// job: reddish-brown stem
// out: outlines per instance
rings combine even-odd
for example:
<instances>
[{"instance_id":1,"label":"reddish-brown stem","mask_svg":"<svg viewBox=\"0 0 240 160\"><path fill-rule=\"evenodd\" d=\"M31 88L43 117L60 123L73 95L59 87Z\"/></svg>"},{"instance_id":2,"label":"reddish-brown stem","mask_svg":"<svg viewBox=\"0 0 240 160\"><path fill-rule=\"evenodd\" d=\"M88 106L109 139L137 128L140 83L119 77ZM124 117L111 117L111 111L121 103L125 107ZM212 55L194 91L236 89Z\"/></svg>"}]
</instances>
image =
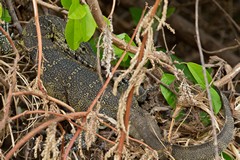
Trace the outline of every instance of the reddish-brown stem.
<instances>
[{"instance_id":1,"label":"reddish-brown stem","mask_svg":"<svg viewBox=\"0 0 240 160\"><path fill-rule=\"evenodd\" d=\"M91 12L100 30L103 31L106 27L107 25L105 21L104 20L100 7L97 0L86 0L86 1L89 6L91 10Z\"/></svg>"},{"instance_id":2,"label":"reddish-brown stem","mask_svg":"<svg viewBox=\"0 0 240 160\"><path fill-rule=\"evenodd\" d=\"M130 116L130 110L132 102L134 92L134 88L136 87L133 86L130 91L127 99L126 108L125 117L124 122L125 128L129 128L128 127ZM147 34L145 34L143 38L142 43L140 50L139 57L138 55L137 66L141 61L144 53L144 49L146 44L147 38ZM123 149L123 145L126 137L126 134L122 129L121 134L121 135L119 143L118 151L120 159L121 159L121 154Z\"/></svg>"},{"instance_id":3,"label":"reddish-brown stem","mask_svg":"<svg viewBox=\"0 0 240 160\"><path fill-rule=\"evenodd\" d=\"M56 116L65 117L67 119L75 119L75 117L82 117L86 115L86 112L78 112L66 114L66 115L53 112L41 110L36 110L32 111L26 111L15 116L10 118L11 121L15 120L23 116L31 114L51 114Z\"/></svg>"},{"instance_id":4,"label":"reddish-brown stem","mask_svg":"<svg viewBox=\"0 0 240 160\"><path fill-rule=\"evenodd\" d=\"M58 117L54 119L53 119L43 123L43 124L40 125L36 128L28 133L16 143L16 145L9 151L5 157L5 160L9 160L11 158L15 151L16 151L24 144L38 133L42 130L46 128L50 125L54 123L55 123L65 120L65 118L63 117Z\"/></svg>"},{"instance_id":5,"label":"reddish-brown stem","mask_svg":"<svg viewBox=\"0 0 240 160\"><path fill-rule=\"evenodd\" d=\"M57 6L55 6L51 4L45 2L41 0L37 0L37 3L41 5L51 9L55 11L60 12L66 15L69 14L67 13L69 12L64 9Z\"/></svg>"},{"instance_id":6,"label":"reddish-brown stem","mask_svg":"<svg viewBox=\"0 0 240 160\"><path fill-rule=\"evenodd\" d=\"M42 56L42 43L41 32L40 25L39 21L38 12L37 0L33 0L32 3L33 1L34 12L34 16L36 28L37 33L38 49L38 67L37 78L37 82L38 86L41 91L45 91L44 90L42 86L40 78L41 74L41 70Z\"/></svg>"},{"instance_id":7,"label":"reddish-brown stem","mask_svg":"<svg viewBox=\"0 0 240 160\"><path fill-rule=\"evenodd\" d=\"M42 130L46 128L53 123L55 123L63 121L63 120L75 117L79 116L81 117L86 116L86 112L82 112L72 113L65 115L55 113L51 112L48 113L54 114L60 117L55 118L43 123L33 130L28 133L16 143L16 144L6 155L5 160L9 160L11 158L15 151L16 151L24 144L30 139L33 137ZM44 111L29 111L24 114L26 114L35 113L33 112L47 113ZM13 119L16 119L20 117L18 115L17 117L13 117Z\"/></svg>"},{"instance_id":8,"label":"reddish-brown stem","mask_svg":"<svg viewBox=\"0 0 240 160\"><path fill-rule=\"evenodd\" d=\"M134 91L134 87L132 87L128 96L126 109L124 122L125 124L125 128L128 128L128 126L130 115L130 109L132 101ZM146 35L149 33L145 33L143 37L142 46L141 44L140 52L138 58L137 65L141 62L144 52L144 50L148 36ZM123 144L125 140L126 134L124 131L121 131L121 135L118 148L119 159L121 159L122 152L123 148ZM153 8L152 12L150 14L152 19L155 14L157 10L159 3L160 5L160 0L156 0L154 5ZM140 20L139 22L141 22Z\"/></svg>"},{"instance_id":9,"label":"reddish-brown stem","mask_svg":"<svg viewBox=\"0 0 240 160\"><path fill-rule=\"evenodd\" d=\"M82 129L83 128L79 127L78 128L75 134L74 135L71 139L68 146L67 147L62 157L63 160L67 160L67 157L73 145L80 133L81 133ZM87 110L87 113L85 117L83 117L82 124L82 126L84 126L86 121L86 117L89 112Z\"/></svg>"},{"instance_id":10,"label":"reddish-brown stem","mask_svg":"<svg viewBox=\"0 0 240 160\"><path fill-rule=\"evenodd\" d=\"M129 139L142 145L146 147L150 150L154 150L152 148L140 140L130 137L129 138ZM106 126L116 132L117 132L117 129L113 127L107 123L103 121L100 121L100 123L104 124Z\"/></svg>"},{"instance_id":11,"label":"reddish-brown stem","mask_svg":"<svg viewBox=\"0 0 240 160\"><path fill-rule=\"evenodd\" d=\"M134 91L134 87L133 86L129 93L127 100L126 106L126 110L124 118L124 122L125 128L128 128L130 115L130 110L132 102L133 95ZM126 135L125 131L121 130L121 134L118 147L118 153L120 158L118 159L121 159L122 153L123 148L126 137Z\"/></svg>"},{"instance_id":12,"label":"reddish-brown stem","mask_svg":"<svg viewBox=\"0 0 240 160\"><path fill-rule=\"evenodd\" d=\"M16 55L15 59L14 60L13 66L9 71L9 75L11 75L11 79L10 81L8 95L2 111L3 111L3 117L1 118L0 125L0 133L4 129L8 120L10 111L10 107L12 100L12 94L15 88L16 88L17 80L17 76L16 78L17 72L17 65L20 57L18 51L15 46L11 38L7 32L0 26L0 30L6 37L8 41L12 47L13 50Z\"/></svg>"},{"instance_id":13,"label":"reddish-brown stem","mask_svg":"<svg viewBox=\"0 0 240 160\"><path fill-rule=\"evenodd\" d=\"M62 159L65 160L66 160L69 153L75 141L81 132L83 130L80 128L78 128L76 132L72 138L71 139L68 146L65 151L63 155L62 154Z\"/></svg>"}]
</instances>

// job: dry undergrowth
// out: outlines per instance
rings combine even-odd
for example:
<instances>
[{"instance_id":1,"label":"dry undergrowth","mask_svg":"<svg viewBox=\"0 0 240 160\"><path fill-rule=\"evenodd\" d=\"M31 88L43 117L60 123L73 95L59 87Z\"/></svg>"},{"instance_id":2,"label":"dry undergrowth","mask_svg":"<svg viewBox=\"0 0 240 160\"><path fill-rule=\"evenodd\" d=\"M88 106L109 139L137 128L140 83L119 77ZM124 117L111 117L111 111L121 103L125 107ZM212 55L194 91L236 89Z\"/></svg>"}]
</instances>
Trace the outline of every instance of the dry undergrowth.
<instances>
[{"instance_id":1,"label":"dry undergrowth","mask_svg":"<svg viewBox=\"0 0 240 160\"><path fill-rule=\"evenodd\" d=\"M66 112L54 102L49 100L46 94L36 89L36 84L34 79L35 75L35 72L32 65L28 63L28 57L24 52L18 64L17 77L17 84L14 92L19 92L18 96L13 96L13 99L11 117L20 114L24 115L17 120L12 120L10 124L5 127L5 132L1 132L1 139L4 146L8 146L9 148L4 148L6 151L10 149L11 144L19 140L31 130L33 130L43 122L47 121L54 117L47 112L64 113ZM40 156L44 159L56 159L63 154L64 146L67 146L69 139L64 144L63 142L65 138L64 136L70 129L72 133L76 132L74 123L70 123L69 128L65 128L59 123L51 123L45 131L41 131L42 134L37 133L36 137L25 141L28 143L24 145L20 151L14 152L20 157L26 154L35 158L40 158ZM211 127L205 128L197 118L199 111L199 109L193 107L189 108L188 106L185 110L187 114L181 120L166 123L167 119L160 121L165 127L162 128L168 132L164 137L169 141L169 135L172 142L186 145L186 144L197 144L208 139L212 136ZM2 77L0 80L7 83L1 83L2 92L1 97L1 104L6 104L9 86L7 85L11 77L8 73L12 70L14 57L14 54L10 54L6 55L2 55L0 63ZM193 86L191 88L187 83L181 82L182 89L181 94L183 100L181 106L187 106L195 101L200 105L193 104L191 105L199 107L209 113L208 109L205 104L206 99L204 99L202 93L197 93L193 94L191 90L195 90ZM85 141L90 143L90 141L95 142L97 125L99 122L95 111L93 114L89 114L89 119L87 125L84 126L86 130L91 131L86 133ZM124 149L123 156L127 159L140 156L145 157L149 157L153 156L148 149L144 150L140 148L130 147L135 144L133 144ZM85 157L93 152L98 145L102 145L103 141L99 141L94 146L88 153L85 148L84 151L76 149L69 153L72 157L77 156ZM107 157L112 155L116 149L118 143L115 143L115 147L108 148L112 145L108 145L104 147L104 151L100 151L99 155L104 155L107 150L108 152L105 156ZM35 114L25 115L24 111L36 111ZM30 95L19 94L23 91L30 91ZM105 132L105 138L110 132L107 130L100 131L100 133ZM223 124L219 117L215 120L221 123L219 129ZM37 110L45 110L44 114L40 112L38 114ZM155 115L161 114L161 112L151 112ZM82 148L82 145L77 145L73 148ZM43 96L34 96L34 93L38 93ZM150 102L148 105L153 106L155 102ZM5 138L11 138L12 142L7 141ZM163 114L170 111L168 107L167 111L163 111ZM184 124L184 121L188 121L189 125ZM82 139L80 138L79 140L81 144ZM189 102L185 100L189 98ZM151 106L148 110L152 110ZM32 147L32 151L28 149ZM176 113L172 115L178 115ZM115 126L117 124L113 122Z\"/></svg>"}]
</instances>

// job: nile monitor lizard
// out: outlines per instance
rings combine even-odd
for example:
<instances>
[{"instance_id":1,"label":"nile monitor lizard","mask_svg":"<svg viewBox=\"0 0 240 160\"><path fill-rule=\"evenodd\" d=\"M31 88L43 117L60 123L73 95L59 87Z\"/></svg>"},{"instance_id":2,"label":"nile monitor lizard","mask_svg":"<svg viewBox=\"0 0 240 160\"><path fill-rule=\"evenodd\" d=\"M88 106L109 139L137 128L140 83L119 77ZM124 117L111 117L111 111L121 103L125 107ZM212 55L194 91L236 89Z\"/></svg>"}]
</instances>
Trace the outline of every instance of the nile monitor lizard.
<instances>
[{"instance_id":1,"label":"nile monitor lizard","mask_svg":"<svg viewBox=\"0 0 240 160\"><path fill-rule=\"evenodd\" d=\"M60 18L53 16L41 16L40 21L43 44L43 53L44 57L42 81L49 95L51 95L68 103L78 111L82 111L86 110L102 86L97 73L93 70L80 63L71 57L76 53L67 48L64 37L65 22ZM177 159L191 160L192 159L213 159L214 155L214 149L213 140L199 145L185 147L168 143L166 142L160 143L159 138L161 139L161 131L154 119L145 111L138 106L137 102L133 101L130 118L131 123L130 134L135 137L142 139L151 147L161 152L167 148L171 150L171 154ZM221 132L217 135L219 151L222 152L232 139L234 126L233 125L233 120L231 112L229 108L229 103L226 97L222 94L223 107L225 111L225 123ZM101 112L111 117L116 118L116 115L118 107L119 93L116 97L112 93L112 88L108 86L101 101ZM37 39L34 21L32 19L29 24L27 24L23 33L24 44L30 49L30 53L31 59L35 60L37 51Z\"/></svg>"}]
</instances>

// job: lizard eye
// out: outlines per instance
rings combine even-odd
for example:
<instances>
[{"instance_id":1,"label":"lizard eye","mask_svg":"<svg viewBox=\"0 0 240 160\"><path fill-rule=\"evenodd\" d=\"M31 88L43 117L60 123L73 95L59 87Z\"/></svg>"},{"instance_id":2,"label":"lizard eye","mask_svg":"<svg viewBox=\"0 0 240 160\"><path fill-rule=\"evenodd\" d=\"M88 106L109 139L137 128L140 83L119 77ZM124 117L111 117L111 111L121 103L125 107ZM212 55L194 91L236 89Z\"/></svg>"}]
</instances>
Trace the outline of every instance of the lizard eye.
<instances>
[{"instance_id":1,"label":"lizard eye","mask_svg":"<svg viewBox=\"0 0 240 160\"><path fill-rule=\"evenodd\" d=\"M86 52L86 50L87 50L85 46L82 46L81 48L82 52Z\"/></svg>"}]
</instances>

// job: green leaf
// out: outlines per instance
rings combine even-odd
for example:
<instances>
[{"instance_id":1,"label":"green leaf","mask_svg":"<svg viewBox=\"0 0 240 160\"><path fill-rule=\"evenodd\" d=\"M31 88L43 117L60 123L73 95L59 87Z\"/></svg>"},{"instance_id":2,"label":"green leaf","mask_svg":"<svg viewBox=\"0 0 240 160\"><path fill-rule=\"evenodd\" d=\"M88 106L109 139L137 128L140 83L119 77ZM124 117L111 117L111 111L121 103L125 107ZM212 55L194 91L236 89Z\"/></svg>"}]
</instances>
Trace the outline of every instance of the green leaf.
<instances>
[{"instance_id":1,"label":"green leaf","mask_svg":"<svg viewBox=\"0 0 240 160\"><path fill-rule=\"evenodd\" d=\"M61 3L64 8L68 10L69 10L71 5L72 5L72 0L61 0Z\"/></svg>"},{"instance_id":2,"label":"green leaf","mask_svg":"<svg viewBox=\"0 0 240 160\"><path fill-rule=\"evenodd\" d=\"M3 10L2 5L0 2L0 19L2 18L2 14Z\"/></svg>"},{"instance_id":3,"label":"green leaf","mask_svg":"<svg viewBox=\"0 0 240 160\"><path fill-rule=\"evenodd\" d=\"M104 21L108 24L106 25L110 25L110 22L108 18L104 16L103 15Z\"/></svg>"},{"instance_id":4,"label":"green leaf","mask_svg":"<svg viewBox=\"0 0 240 160\"><path fill-rule=\"evenodd\" d=\"M190 63L187 63L187 65L190 71L194 78L201 87L202 89L206 89L204 78L202 70L202 66L192 62L188 62ZM220 97L218 93L215 89L211 87L210 90L210 92L212 100L213 109L215 114L217 114L221 108L221 101ZM208 81L209 84L212 80L212 79L209 73L207 71L206 73Z\"/></svg>"},{"instance_id":5,"label":"green leaf","mask_svg":"<svg viewBox=\"0 0 240 160\"><path fill-rule=\"evenodd\" d=\"M135 55L129 52L127 52L122 61L120 65L123 67L128 67L130 64L130 58L133 58L134 56ZM128 42L132 39L125 33L123 33L116 36L121 39L122 41L123 39L126 43L130 43ZM113 46L115 55L118 57L121 57L124 51L123 50L119 48L114 45ZM136 46L136 45L133 41L131 45ZM113 64L116 64L114 63L118 61L116 60L117 61L113 61Z\"/></svg>"},{"instance_id":6,"label":"green leaf","mask_svg":"<svg viewBox=\"0 0 240 160\"><path fill-rule=\"evenodd\" d=\"M193 76L194 78L200 86L204 89L206 88L203 74L202 67L201 65L191 62L188 62L187 64L188 68ZM208 83L209 83L213 80L212 79L209 73L207 72L206 71L207 79L208 79Z\"/></svg>"},{"instance_id":7,"label":"green leaf","mask_svg":"<svg viewBox=\"0 0 240 160\"><path fill-rule=\"evenodd\" d=\"M225 152L222 152L222 155L225 160L234 160L234 158L232 157L230 157L232 156Z\"/></svg>"},{"instance_id":8,"label":"green leaf","mask_svg":"<svg viewBox=\"0 0 240 160\"><path fill-rule=\"evenodd\" d=\"M219 94L215 89L211 87L210 90L211 97L212 101L213 110L216 115L220 110L222 106L222 104L221 99Z\"/></svg>"},{"instance_id":9,"label":"green leaf","mask_svg":"<svg viewBox=\"0 0 240 160\"><path fill-rule=\"evenodd\" d=\"M211 124L211 120L209 116L206 112L202 111L200 111L200 119L204 126L209 126Z\"/></svg>"},{"instance_id":10,"label":"green leaf","mask_svg":"<svg viewBox=\"0 0 240 160\"><path fill-rule=\"evenodd\" d=\"M94 52L92 53L97 54L97 44L99 39L98 38L94 39L96 38L92 38L87 42L91 44L90 45L92 48ZM101 57L101 51L100 53L100 57ZM101 49L100 48L100 50L101 50ZM101 59L102 58L100 58L100 59Z\"/></svg>"},{"instance_id":11,"label":"green leaf","mask_svg":"<svg viewBox=\"0 0 240 160\"><path fill-rule=\"evenodd\" d=\"M185 62L184 63L181 59L174 55L171 55L172 60L175 61L179 62L179 64L176 63L174 64L176 68L182 70L184 74L187 78L187 79L196 84L197 83L193 76L189 70Z\"/></svg>"},{"instance_id":12,"label":"green leaf","mask_svg":"<svg viewBox=\"0 0 240 160\"><path fill-rule=\"evenodd\" d=\"M85 6L87 5L81 5L78 0L73 0L69 10L68 17L70 19L81 19L86 15L87 11Z\"/></svg>"},{"instance_id":13,"label":"green leaf","mask_svg":"<svg viewBox=\"0 0 240 160\"><path fill-rule=\"evenodd\" d=\"M175 11L176 10L175 7L168 7L167 10L167 18L171 16Z\"/></svg>"},{"instance_id":14,"label":"green leaf","mask_svg":"<svg viewBox=\"0 0 240 160\"><path fill-rule=\"evenodd\" d=\"M137 7L130 7L129 11L130 9L130 13L134 22L135 25L137 25L141 17L142 13L142 9Z\"/></svg>"},{"instance_id":15,"label":"green leaf","mask_svg":"<svg viewBox=\"0 0 240 160\"><path fill-rule=\"evenodd\" d=\"M86 11L86 15L81 19L80 24L80 33L82 37L81 42L85 42L89 40L93 35L95 31L97 26L95 21L88 6L89 5L83 5L83 7L84 7Z\"/></svg>"},{"instance_id":16,"label":"green leaf","mask_svg":"<svg viewBox=\"0 0 240 160\"><path fill-rule=\"evenodd\" d=\"M182 123L182 121L186 115L186 113L181 109L179 113L178 114L175 119L177 122L181 121Z\"/></svg>"},{"instance_id":17,"label":"green leaf","mask_svg":"<svg viewBox=\"0 0 240 160\"><path fill-rule=\"evenodd\" d=\"M11 16L9 14L8 10L3 8L2 9L2 16L0 17L3 21L7 22L11 22Z\"/></svg>"},{"instance_id":18,"label":"green leaf","mask_svg":"<svg viewBox=\"0 0 240 160\"><path fill-rule=\"evenodd\" d=\"M86 5L82 5L78 4L81 6L85 12L84 16L80 19L76 17L80 16L74 13L71 17L73 18L69 18L69 19L66 26L65 33L66 40L68 44L71 49L76 50L81 42L85 42L89 40L91 38L95 31L96 27L97 26L88 6ZM75 1L74 3L72 5L76 3ZM73 6L69 7L72 8L72 7Z\"/></svg>"},{"instance_id":19,"label":"green leaf","mask_svg":"<svg viewBox=\"0 0 240 160\"><path fill-rule=\"evenodd\" d=\"M122 40L123 40L127 43L129 43L131 39L128 35L129 34L123 33L120 34L116 36L121 39ZM131 54L130 52L126 52L129 53L131 58L134 57L134 54ZM131 44L132 46L136 46L136 45L133 41ZM123 50L122 49L122 51L123 51Z\"/></svg>"},{"instance_id":20,"label":"green leaf","mask_svg":"<svg viewBox=\"0 0 240 160\"><path fill-rule=\"evenodd\" d=\"M69 19L66 25L65 34L66 40L68 44L71 49L76 50L79 46L80 43L79 42L81 39L80 28L81 30L80 25L80 20L70 19Z\"/></svg>"},{"instance_id":21,"label":"green leaf","mask_svg":"<svg viewBox=\"0 0 240 160\"><path fill-rule=\"evenodd\" d=\"M116 36L122 40L129 40L130 37L125 33L123 33Z\"/></svg>"},{"instance_id":22,"label":"green leaf","mask_svg":"<svg viewBox=\"0 0 240 160\"><path fill-rule=\"evenodd\" d=\"M163 95L168 104L172 107L175 107L176 106L177 98L175 94L168 89L162 85L160 85L160 88ZM169 85L174 82L175 78L175 76L171 74L165 73L164 73L161 79L161 82L167 85Z\"/></svg>"},{"instance_id":23,"label":"green leaf","mask_svg":"<svg viewBox=\"0 0 240 160\"><path fill-rule=\"evenodd\" d=\"M114 45L113 46L115 55L117 55L117 57L121 57L121 55L122 55L124 51L121 49L120 49ZM124 56L124 57L122 61L122 62L126 62L128 59L129 58L128 53Z\"/></svg>"}]
</instances>

